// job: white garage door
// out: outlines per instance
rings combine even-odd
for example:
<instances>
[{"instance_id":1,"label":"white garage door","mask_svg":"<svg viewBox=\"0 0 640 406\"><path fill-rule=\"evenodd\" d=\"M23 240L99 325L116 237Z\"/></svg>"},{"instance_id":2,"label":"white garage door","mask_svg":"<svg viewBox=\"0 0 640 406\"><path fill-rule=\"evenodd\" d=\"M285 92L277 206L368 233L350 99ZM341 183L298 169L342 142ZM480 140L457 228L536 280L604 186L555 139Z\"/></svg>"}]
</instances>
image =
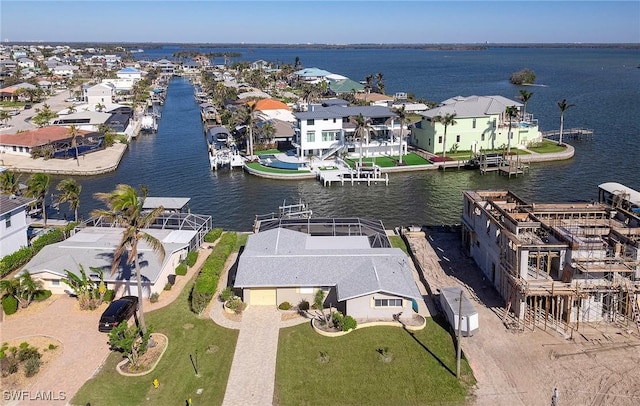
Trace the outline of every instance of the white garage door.
<instances>
[{"instance_id":1,"label":"white garage door","mask_svg":"<svg viewBox=\"0 0 640 406\"><path fill-rule=\"evenodd\" d=\"M276 306L276 289L250 289L250 305L267 305Z\"/></svg>"}]
</instances>

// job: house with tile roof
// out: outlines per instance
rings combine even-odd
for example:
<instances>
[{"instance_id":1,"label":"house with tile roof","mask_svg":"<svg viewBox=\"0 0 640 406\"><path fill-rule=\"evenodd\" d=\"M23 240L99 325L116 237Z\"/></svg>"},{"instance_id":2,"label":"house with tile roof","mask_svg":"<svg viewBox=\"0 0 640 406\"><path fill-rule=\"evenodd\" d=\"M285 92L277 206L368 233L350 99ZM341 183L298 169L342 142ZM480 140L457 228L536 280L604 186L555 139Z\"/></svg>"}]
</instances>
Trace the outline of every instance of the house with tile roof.
<instances>
[{"instance_id":1,"label":"house with tile roof","mask_svg":"<svg viewBox=\"0 0 640 406\"><path fill-rule=\"evenodd\" d=\"M325 307L331 306L359 320L390 320L400 312L402 318L411 318L422 297L416 285L407 255L400 249L391 247L381 222L373 220L357 219L313 219L313 223L304 224L311 219L277 219L268 229L249 236L244 250L240 256L236 273L230 276L233 287L239 291L247 304L276 306L286 301L295 306L303 300L313 303L317 290L325 291Z\"/></svg>"},{"instance_id":2,"label":"house with tile roof","mask_svg":"<svg viewBox=\"0 0 640 406\"><path fill-rule=\"evenodd\" d=\"M69 128L58 126L48 126L24 132L11 134L0 134L0 154L7 154L23 156L30 156L33 149L37 147L41 147L55 143L64 140L69 139ZM78 135L85 136L90 132L80 130Z\"/></svg>"},{"instance_id":3,"label":"house with tile roof","mask_svg":"<svg viewBox=\"0 0 640 406\"><path fill-rule=\"evenodd\" d=\"M459 150L478 152L482 150L493 150L502 148L510 143L511 147L526 146L531 143L540 141L542 137L537 121L532 114L524 112L522 103L500 96L457 96L444 101L439 106L420 113L423 119L414 125L411 132L411 143L416 146L431 153L442 153L444 148L447 152L454 146ZM455 125L447 126L447 135L446 146L444 142L444 125L439 122L437 117L455 113ZM510 120L506 112L506 108L512 106L518 110L518 117L511 117L511 132L509 135L509 126Z\"/></svg>"}]
</instances>

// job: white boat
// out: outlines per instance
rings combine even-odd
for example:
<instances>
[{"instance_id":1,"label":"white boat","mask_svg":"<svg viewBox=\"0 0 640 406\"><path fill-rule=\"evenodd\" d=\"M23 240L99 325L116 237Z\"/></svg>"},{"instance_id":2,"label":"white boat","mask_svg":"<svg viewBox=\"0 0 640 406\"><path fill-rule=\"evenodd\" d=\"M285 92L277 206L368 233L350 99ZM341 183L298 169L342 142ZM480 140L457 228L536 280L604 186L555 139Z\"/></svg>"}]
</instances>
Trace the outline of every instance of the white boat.
<instances>
[{"instance_id":1,"label":"white boat","mask_svg":"<svg viewBox=\"0 0 640 406\"><path fill-rule=\"evenodd\" d=\"M146 114L148 115L144 115L141 119L141 131L146 132L157 132L157 122L155 116L151 114L152 115Z\"/></svg>"}]
</instances>

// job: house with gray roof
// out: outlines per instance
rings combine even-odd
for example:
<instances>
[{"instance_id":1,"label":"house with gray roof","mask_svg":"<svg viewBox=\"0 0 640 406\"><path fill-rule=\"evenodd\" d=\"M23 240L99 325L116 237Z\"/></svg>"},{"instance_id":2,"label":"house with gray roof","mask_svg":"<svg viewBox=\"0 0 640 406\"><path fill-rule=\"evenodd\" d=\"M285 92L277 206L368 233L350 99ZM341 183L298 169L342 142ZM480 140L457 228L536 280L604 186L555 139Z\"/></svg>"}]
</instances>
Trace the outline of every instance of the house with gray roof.
<instances>
[{"instance_id":1,"label":"house with gray roof","mask_svg":"<svg viewBox=\"0 0 640 406\"><path fill-rule=\"evenodd\" d=\"M391 247L385 233L368 234L361 229L367 225L358 219L313 219L308 228L305 224L281 224L249 236L246 246L239 259L236 274L231 276L233 287L241 291L243 299L248 305L265 305L276 306L286 301L296 306L302 299L312 303L318 290L325 291L325 307L331 306L359 320L392 320L394 315L401 313L401 318L411 318L418 301L423 300L414 280L409 260L402 250ZM326 232L327 228L322 226L323 221L325 226L337 222L332 228L343 232ZM380 244L382 238L386 243Z\"/></svg>"},{"instance_id":2,"label":"house with gray roof","mask_svg":"<svg viewBox=\"0 0 640 406\"><path fill-rule=\"evenodd\" d=\"M411 144L432 153L448 152L453 148L459 150L478 152L482 149L487 150L499 149L508 145L512 147L525 146L540 141L542 137L537 121L532 114L525 112L523 104L498 95L492 96L457 96L444 101L436 107L419 113L423 118L411 129ZM447 125L447 136L445 141L444 135L445 127L437 119L447 114L455 115L455 125ZM515 107L518 112L517 117L509 117L506 113L507 107Z\"/></svg>"},{"instance_id":3,"label":"house with gray roof","mask_svg":"<svg viewBox=\"0 0 640 406\"><path fill-rule=\"evenodd\" d=\"M0 258L13 253L23 247L28 246L28 240L27 231L28 227L27 220L27 213L30 205L36 201L35 199L1 193L0 196ZM4 171L3 168L0 172Z\"/></svg>"}]
</instances>

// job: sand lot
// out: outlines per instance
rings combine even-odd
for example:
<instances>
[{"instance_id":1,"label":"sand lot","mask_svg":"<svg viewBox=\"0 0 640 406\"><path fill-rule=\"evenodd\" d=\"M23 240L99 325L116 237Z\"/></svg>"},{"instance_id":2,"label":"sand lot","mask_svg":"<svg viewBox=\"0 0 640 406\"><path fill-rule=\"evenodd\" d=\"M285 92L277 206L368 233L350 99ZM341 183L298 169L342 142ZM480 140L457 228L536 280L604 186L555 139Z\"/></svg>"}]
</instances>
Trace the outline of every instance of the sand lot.
<instances>
[{"instance_id":1,"label":"sand lot","mask_svg":"<svg viewBox=\"0 0 640 406\"><path fill-rule=\"evenodd\" d=\"M464 285L468 290L468 297L472 299L479 314L479 332L472 337L463 338L463 350L473 369L478 384L471 404L480 406L497 405L551 405L555 387L558 391L557 405L640 405L640 332L634 324L627 326L618 326L602 322L580 326L580 331L572 334L555 331L548 325L546 332L541 328L520 330L507 328L502 320L504 313L504 302L490 285L483 282L482 277L472 260L463 253L459 234L454 230L438 229L425 229L426 236L421 233L407 236L411 247L424 272L425 279L437 287Z\"/></svg>"}]
</instances>

